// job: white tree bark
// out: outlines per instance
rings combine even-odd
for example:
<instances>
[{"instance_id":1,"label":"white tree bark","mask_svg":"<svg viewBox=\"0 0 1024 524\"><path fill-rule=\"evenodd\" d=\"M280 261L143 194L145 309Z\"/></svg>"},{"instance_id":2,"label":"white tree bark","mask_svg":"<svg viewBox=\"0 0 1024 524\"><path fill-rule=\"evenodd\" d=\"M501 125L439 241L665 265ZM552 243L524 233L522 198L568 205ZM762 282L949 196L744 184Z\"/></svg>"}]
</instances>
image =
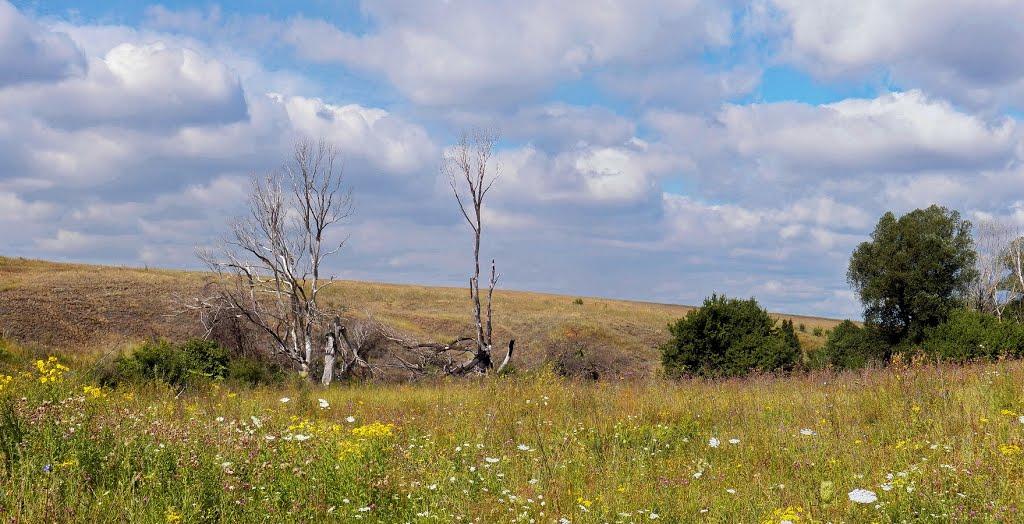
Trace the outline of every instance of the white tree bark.
<instances>
[{"instance_id":1,"label":"white tree bark","mask_svg":"<svg viewBox=\"0 0 1024 524\"><path fill-rule=\"evenodd\" d=\"M330 385L333 379L333 375L336 359L336 338L335 333L331 332L326 335L326 341L324 353L324 363L323 374L321 379L321 383L324 387Z\"/></svg>"}]
</instances>

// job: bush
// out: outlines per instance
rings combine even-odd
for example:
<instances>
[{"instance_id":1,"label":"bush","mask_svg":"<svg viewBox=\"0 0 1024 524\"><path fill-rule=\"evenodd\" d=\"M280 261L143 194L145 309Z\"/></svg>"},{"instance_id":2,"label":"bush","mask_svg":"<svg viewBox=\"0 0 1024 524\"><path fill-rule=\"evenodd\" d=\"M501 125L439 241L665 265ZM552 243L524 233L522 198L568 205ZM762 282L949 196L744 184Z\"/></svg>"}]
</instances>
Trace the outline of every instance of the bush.
<instances>
[{"instance_id":1,"label":"bush","mask_svg":"<svg viewBox=\"0 0 1024 524\"><path fill-rule=\"evenodd\" d=\"M255 386L265 384L278 384L283 382L285 375L283 370L277 364L264 362L260 360L247 357L239 357L241 358L232 359L228 367L228 376L230 380L243 384L251 386Z\"/></svg>"},{"instance_id":2,"label":"bush","mask_svg":"<svg viewBox=\"0 0 1024 524\"><path fill-rule=\"evenodd\" d=\"M969 310L957 310L948 317L947 321L927 331L922 347L925 354L938 360L958 362L963 362L980 359L995 359L1001 357L1024 357L1024 326L1013 321L1001 321L993 316Z\"/></svg>"},{"instance_id":3,"label":"bush","mask_svg":"<svg viewBox=\"0 0 1024 524\"><path fill-rule=\"evenodd\" d=\"M881 335L872 328L860 326L851 321L846 320L830 331L825 345L811 354L811 367L822 368L830 367L838 370L862 368L872 363L884 363L888 358L891 348Z\"/></svg>"},{"instance_id":4,"label":"bush","mask_svg":"<svg viewBox=\"0 0 1024 524\"><path fill-rule=\"evenodd\" d=\"M723 296L714 295L704 300L703 306L688 313L684 318L669 326L672 337L662 348L662 360L666 373L670 376L698 375L711 377L738 376L754 371L771 372L792 370L800 359L800 348L791 321L785 321L779 329L767 312L752 298L748 300L730 299Z\"/></svg>"},{"instance_id":5,"label":"bush","mask_svg":"<svg viewBox=\"0 0 1024 524\"><path fill-rule=\"evenodd\" d=\"M193 339L184 343L181 348L185 355L185 360L190 371L212 378L224 378L228 373L228 367L231 359L227 351L214 341L199 339Z\"/></svg>"},{"instance_id":6,"label":"bush","mask_svg":"<svg viewBox=\"0 0 1024 524\"><path fill-rule=\"evenodd\" d=\"M629 379L639 377L648 370L641 355L626 348L626 343L611 330L604 326L574 323L560 326L549 332L542 345L546 348L546 360L552 364L552 370L560 376L578 379L594 380L605 379Z\"/></svg>"},{"instance_id":7,"label":"bush","mask_svg":"<svg viewBox=\"0 0 1024 524\"><path fill-rule=\"evenodd\" d=\"M230 358L227 352L214 342L196 339L180 344L174 344L164 340L146 342L129 355L119 357L114 363L114 373L104 378L104 382L113 385L123 382L161 381L178 387L199 378L223 378L227 375Z\"/></svg>"}]
</instances>

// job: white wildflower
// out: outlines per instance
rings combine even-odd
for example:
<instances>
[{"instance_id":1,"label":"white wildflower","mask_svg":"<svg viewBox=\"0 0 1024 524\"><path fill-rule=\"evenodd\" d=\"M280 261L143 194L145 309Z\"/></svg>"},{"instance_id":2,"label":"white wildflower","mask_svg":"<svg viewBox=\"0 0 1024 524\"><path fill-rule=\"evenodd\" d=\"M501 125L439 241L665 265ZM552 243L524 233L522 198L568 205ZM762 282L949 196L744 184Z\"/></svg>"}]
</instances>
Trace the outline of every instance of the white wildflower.
<instances>
[{"instance_id":1,"label":"white wildflower","mask_svg":"<svg viewBox=\"0 0 1024 524\"><path fill-rule=\"evenodd\" d=\"M870 504L876 502L878 499L876 494L869 490L858 488L848 492L849 500L855 503L864 504Z\"/></svg>"}]
</instances>

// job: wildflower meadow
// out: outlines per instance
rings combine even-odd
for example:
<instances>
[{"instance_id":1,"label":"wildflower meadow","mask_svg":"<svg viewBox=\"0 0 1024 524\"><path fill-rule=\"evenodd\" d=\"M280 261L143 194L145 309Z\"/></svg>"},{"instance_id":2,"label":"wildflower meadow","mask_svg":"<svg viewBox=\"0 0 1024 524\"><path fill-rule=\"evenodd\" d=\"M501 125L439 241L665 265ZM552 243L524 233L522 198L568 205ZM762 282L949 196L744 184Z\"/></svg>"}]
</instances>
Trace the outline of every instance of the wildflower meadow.
<instances>
[{"instance_id":1,"label":"wildflower meadow","mask_svg":"<svg viewBox=\"0 0 1024 524\"><path fill-rule=\"evenodd\" d=\"M969 366L893 367L839 375L819 373L788 378L630 383L573 383L544 370L512 376L399 385L358 384L319 388L299 379L276 387L247 388L216 381L182 390L158 384L104 388L89 380L88 364L44 357L33 361L8 360L0 377L0 514L9 522L435 522L882 522L1019 521L1024 490L1024 405L1020 393L1024 370L1018 361Z\"/></svg>"}]
</instances>

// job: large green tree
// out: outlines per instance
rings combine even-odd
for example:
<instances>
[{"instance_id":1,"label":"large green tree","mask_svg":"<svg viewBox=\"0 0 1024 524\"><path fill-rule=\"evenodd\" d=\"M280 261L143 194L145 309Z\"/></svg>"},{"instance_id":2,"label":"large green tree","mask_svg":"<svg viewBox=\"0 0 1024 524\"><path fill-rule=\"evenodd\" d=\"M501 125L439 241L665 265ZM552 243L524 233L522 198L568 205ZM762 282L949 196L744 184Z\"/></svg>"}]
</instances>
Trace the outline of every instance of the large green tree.
<instances>
[{"instance_id":1,"label":"large green tree","mask_svg":"<svg viewBox=\"0 0 1024 524\"><path fill-rule=\"evenodd\" d=\"M971 224L956 211L933 205L925 209L917 209L898 218L890 211L883 215L876 226L869 241L861 243L852 254L848 271L848 280L858 293L864 306L865 323L876 326L892 343L906 342L915 343L922 341L926 329L944 321L953 310L961 306L970 283L975 277L974 263L976 256L971 235Z\"/></svg>"}]
</instances>

